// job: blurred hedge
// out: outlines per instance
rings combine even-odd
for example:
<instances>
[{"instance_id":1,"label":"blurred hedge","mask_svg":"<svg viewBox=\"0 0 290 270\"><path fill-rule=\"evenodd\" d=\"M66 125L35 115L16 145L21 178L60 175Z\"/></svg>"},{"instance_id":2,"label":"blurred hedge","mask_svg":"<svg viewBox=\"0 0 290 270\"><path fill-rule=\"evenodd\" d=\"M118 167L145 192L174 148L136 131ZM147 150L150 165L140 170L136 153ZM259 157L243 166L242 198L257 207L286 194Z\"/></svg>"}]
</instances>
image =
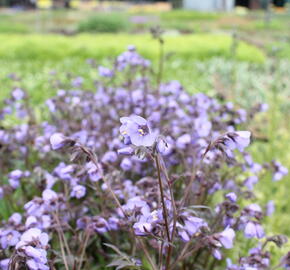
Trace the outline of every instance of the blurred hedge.
<instances>
[{"instance_id":1,"label":"blurred hedge","mask_svg":"<svg viewBox=\"0 0 290 270\"><path fill-rule=\"evenodd\" d=\"M78 27L78 31L81 32L94 32L109 33L113 33L117 32L126 31L129 29L129 23L128 18L124 15L116 13L105 14L101 14L99 13L84 20L79 22Z\"/></svg>"}]
</instances>

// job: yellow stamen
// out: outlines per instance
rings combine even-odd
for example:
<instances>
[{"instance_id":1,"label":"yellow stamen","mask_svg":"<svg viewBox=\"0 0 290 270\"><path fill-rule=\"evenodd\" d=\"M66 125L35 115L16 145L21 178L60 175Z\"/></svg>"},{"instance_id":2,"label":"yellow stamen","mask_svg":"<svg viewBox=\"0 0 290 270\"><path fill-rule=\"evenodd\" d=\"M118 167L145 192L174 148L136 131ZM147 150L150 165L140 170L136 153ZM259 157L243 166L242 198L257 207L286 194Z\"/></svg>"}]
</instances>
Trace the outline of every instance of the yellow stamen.
<instances>
[{"instance_id":1,"label":"yellow stamen","mask_svg":"<svg viewBox=\"0 0 290 270\"><path fill-rule=\"evenodd\" d=\"M144 129L138 129L138 130L140 134L140 135L144 135L145 134L143 130Z\"/></svg>"}]
</instances>

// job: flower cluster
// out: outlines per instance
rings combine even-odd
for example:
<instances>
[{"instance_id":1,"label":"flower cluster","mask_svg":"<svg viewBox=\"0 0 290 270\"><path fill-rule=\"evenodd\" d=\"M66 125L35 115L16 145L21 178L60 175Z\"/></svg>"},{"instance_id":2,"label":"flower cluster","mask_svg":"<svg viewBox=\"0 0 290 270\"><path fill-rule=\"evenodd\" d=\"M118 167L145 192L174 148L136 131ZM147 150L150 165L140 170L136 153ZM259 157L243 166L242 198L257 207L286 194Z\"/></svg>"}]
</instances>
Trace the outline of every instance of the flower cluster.
<instances>
[{"instance_id":1,"label":"flower cluster","mask_svg":"<svg viewBox=\"0 0 290 270\"><path fill-rule=\"evenodd\" d=\"M213 97L200 93L191 96L176 80L155 86L150 76L154 73L149 61L141 57L131 45L127 51L117 57L111 67L97 67L99 75L95 90L85 91L81 89L84 79L80 77L73 79L68 89L58 89L57 94L45 102L47 110L44 117L46 121L40 122L29 105L27 92L19 88L14 89L0 112L0 118L21 117L21 124L0 128L0 151L7 157L0 161L4 180L0 188L0 197L5 202L12 201L7 215L12 214L2 225L0 232L0 265L1 269L17 269L21 267L32 270L61 269L90 269L103 266L99 262L111 262L111 249L115 252L114 259L109 265L124 268L141 269L141 260L154 269L191 269L213 269L214 265L222 267L226 254L225 249L232 249L240 245L234 240L237 235L245 236L243 242L252 237L259 246L238 258L232 258L240 263L234 264L227 259L227 269L269 269L271 255L267 249L267 242L281 243L273 236L268 236L262 224L265 215L270 216L274 210L274 201L262 207L255 203L255 184L268 174L272 174L273 182L281 179L289 172L278 161L262 164L257 164L246 150L254 134L245 130L249 121L255 121L254 114ZM281 259L281 266L288 265L287 255Z\"/></svg>"}]
</instances>

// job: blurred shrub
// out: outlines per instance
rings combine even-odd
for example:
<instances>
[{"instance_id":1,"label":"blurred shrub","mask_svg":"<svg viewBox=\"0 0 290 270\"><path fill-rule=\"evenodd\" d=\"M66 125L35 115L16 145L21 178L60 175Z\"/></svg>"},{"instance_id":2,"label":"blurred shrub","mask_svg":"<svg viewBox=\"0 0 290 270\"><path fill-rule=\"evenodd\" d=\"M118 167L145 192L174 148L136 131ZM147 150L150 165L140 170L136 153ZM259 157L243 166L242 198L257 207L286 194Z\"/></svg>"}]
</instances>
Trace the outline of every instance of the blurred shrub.
<instances>
[{"instance_id":1,"label":"blurred shrub","mask_svg":"<svg viewBox=\"0 0 290 270\"><path fill-rule=\"evenodd\" d=\"M160 18L163 20L176 20L181 21L200 20L214 20L219 18L220 16L219 14L213 13L201 12L186 10L172 10L172 11L160 13Z\"/></svg>"},{"instance_id":2,"label":"blurred shrub","mask_svg":"<svg viewBox=\"0 0 290 270\"><path fill-rule=\"evenodd\" d=\"M80 22L78 26L78 31L81 32L95 32L112 33L124 31L128 30L129 26L129 22L126 16L119 14L113 13L109 13L111 14L99 14L92 16L85 20Z\"/></svg>"}]
</instances>

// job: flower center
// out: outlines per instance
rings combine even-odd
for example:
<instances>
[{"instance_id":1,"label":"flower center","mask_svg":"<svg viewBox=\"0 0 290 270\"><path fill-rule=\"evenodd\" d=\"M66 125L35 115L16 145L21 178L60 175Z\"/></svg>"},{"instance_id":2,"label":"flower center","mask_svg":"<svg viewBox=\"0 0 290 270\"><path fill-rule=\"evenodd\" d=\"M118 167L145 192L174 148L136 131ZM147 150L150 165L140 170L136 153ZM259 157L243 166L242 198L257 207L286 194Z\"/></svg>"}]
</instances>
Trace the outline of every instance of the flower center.
<instances>
[{"instance_id":1,"label":"flower center","mask_svg":"<svg viewBox=\"0 0 290 270\"><path fill-rule=\"evenodd\" d=\"M139 126L138 131L138 132L140 136L144 136L148 134L149 132L149 130L147 126L146 125L144 126Z\"/></svg>"},{"instance_id":2,"label":"flower center","mask_svg":"<svg viewBox=\"0 0 290 270\"><path fill-rule=\"evenodd\" d=\"M7 237L8 242L9 241L12 240L13 236L12 234L8 234Z\"/></svg>"}]
</instances>

